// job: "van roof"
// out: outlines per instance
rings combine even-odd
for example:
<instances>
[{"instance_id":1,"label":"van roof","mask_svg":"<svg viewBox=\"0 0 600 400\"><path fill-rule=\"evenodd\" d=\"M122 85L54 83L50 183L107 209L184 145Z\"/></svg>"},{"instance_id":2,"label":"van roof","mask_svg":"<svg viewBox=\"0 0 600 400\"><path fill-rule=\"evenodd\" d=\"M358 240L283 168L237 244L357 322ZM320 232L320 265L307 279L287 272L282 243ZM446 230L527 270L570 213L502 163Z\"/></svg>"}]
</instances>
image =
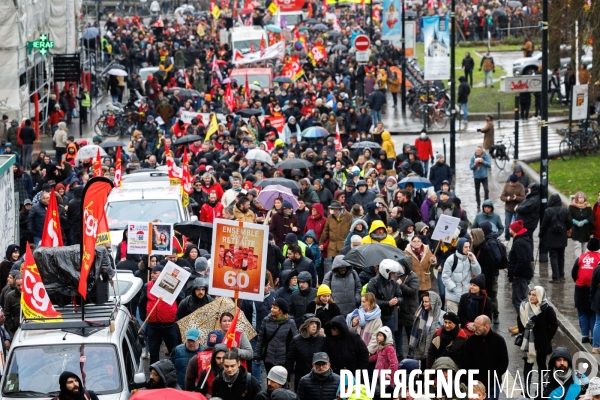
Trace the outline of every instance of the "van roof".
<instances>
[{"instance_id":1,"label":"van roof","mask_svg":"<svg viewBox=\"0 0 600 400\"><path fill-rule=\"evenodd\" d=\"M88 328L75 328L61 327L61 323L39 323L32 321L24 321L21 327L15 334L12 341L19 346L35 346L51 344L70 344L93 343L116 343L118 339L113 341L114 334L118 334L128 323L132 316L124 305L113 306L109 303L103 306L86 305L86 321L100 321L101 326L95 327L92 322ZM94 317L94 307L104 307L106 308L115 307L112 325L115 327L111 330L111 324L105 324L99 320L102 318ZM63 315L67 315L67 310L73 308L68 306L63 308L57 307L57 310L63 312ZM65 327L69 323L64 323ZM66 318L65 321L71 321ZM39 325L39 329L35 328Z\"/></svg>"},{"instance_id":2,"label":"van roof","mask_svg":"<svg viewBox=\"0 0 600 400\"><path fill-rule=\"evenodd\" d=\"M151 182L134 182L126 184L119 188L114 188L109 194L107 202L134 200L141 200L142 196L142 192L145 199L181 199L181 192L180 185L171 185L169 181L153 181Z\"/></svg>"}]
</instances>

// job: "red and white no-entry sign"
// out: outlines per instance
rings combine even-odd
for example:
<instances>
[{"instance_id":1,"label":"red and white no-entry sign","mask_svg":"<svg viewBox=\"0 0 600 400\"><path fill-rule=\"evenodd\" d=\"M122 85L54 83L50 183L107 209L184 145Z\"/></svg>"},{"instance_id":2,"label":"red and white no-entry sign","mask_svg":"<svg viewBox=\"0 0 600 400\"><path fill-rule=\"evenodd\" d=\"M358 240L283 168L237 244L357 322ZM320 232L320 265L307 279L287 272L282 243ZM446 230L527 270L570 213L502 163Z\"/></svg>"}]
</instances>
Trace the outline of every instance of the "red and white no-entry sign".
<instances>
[{"instance_id":1,"label":"red and white no-entry sign","mask_svg":"<svg viewBox=\"0 0 600 400\"><path fill-rule=\"evenodd\" d=\"M371 44L370 39L365 35L358 35L355 39L354 43L354 47L355 47L357 51L364 51L368 50Z\"/></svg>"}]
</instances>

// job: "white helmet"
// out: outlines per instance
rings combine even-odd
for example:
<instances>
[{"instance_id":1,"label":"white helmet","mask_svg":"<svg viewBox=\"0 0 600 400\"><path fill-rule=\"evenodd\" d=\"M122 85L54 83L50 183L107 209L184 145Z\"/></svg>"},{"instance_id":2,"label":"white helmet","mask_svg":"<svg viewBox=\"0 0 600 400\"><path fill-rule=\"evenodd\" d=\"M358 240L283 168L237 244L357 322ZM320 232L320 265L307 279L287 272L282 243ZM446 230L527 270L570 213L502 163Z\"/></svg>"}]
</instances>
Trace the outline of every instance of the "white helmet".
<instances>
[{"instance_id":1,"label":"white helmet","mask_svg":"<svg viewBox=\"0 0 600 400\"><path fill-rule=\"evenodd\" d=\"M379 265L379 273L383 278L388 279L391 273L398 273L400 269L400 266L398 262L390 259L383 259Z\"/></svg>"}]
</instances>

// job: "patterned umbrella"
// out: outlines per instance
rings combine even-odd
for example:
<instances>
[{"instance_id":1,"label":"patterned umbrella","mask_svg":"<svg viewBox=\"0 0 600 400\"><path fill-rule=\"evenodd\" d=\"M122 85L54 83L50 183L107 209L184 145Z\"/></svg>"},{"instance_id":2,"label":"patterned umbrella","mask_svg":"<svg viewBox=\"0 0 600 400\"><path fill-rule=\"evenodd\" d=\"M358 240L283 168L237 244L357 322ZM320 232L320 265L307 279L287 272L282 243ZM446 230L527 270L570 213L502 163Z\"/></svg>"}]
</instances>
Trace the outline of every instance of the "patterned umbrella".
<instances>
[{"instance_id":1,"label":"patterned umbrella","mask_svg":"<svg viewBox=\"0 0 600 400\"><path fill-rule=\"evenodd\" d=\"M181 337L185 339L185 334L188 329L195 328L199 330L201 334L201 345L206 346L207 337L209 332L219 328L219 319L221 314L225 312L229 312L235 316L236 310L235 305L232 299L227 297L219 297L212 302L200 308L191 314L182 319L177 322L181 333ZM236 330L245 333L249 341L258 335L243 312L240 312Z\"/></svg>"}]
</instances>

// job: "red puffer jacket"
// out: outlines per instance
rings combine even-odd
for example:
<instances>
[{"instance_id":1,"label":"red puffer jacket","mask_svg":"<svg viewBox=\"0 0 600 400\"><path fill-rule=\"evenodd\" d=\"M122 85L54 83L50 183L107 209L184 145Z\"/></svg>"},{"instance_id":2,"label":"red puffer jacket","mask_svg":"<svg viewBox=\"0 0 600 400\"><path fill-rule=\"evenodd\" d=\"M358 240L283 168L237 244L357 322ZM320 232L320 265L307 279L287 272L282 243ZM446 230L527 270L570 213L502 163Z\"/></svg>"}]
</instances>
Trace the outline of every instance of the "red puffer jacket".
<instances>
[{"instance_id":1,"label":"red puffer jacket","mask_svg":"<svg viewBox=\"0 0 600 400\"><path fill-rule=\"evenodd\" d=\"M177 302L174 302L173 305L168 305L165 301L160 301L154 312L149 315L148 322L173 323L175 322L175 320L177 309ZM155 282L150 280L147 285L147 298L146 313L150 313L150 312L158 300L157 297L151 294L151 290Z\"/></svg>"}]
</instances>

